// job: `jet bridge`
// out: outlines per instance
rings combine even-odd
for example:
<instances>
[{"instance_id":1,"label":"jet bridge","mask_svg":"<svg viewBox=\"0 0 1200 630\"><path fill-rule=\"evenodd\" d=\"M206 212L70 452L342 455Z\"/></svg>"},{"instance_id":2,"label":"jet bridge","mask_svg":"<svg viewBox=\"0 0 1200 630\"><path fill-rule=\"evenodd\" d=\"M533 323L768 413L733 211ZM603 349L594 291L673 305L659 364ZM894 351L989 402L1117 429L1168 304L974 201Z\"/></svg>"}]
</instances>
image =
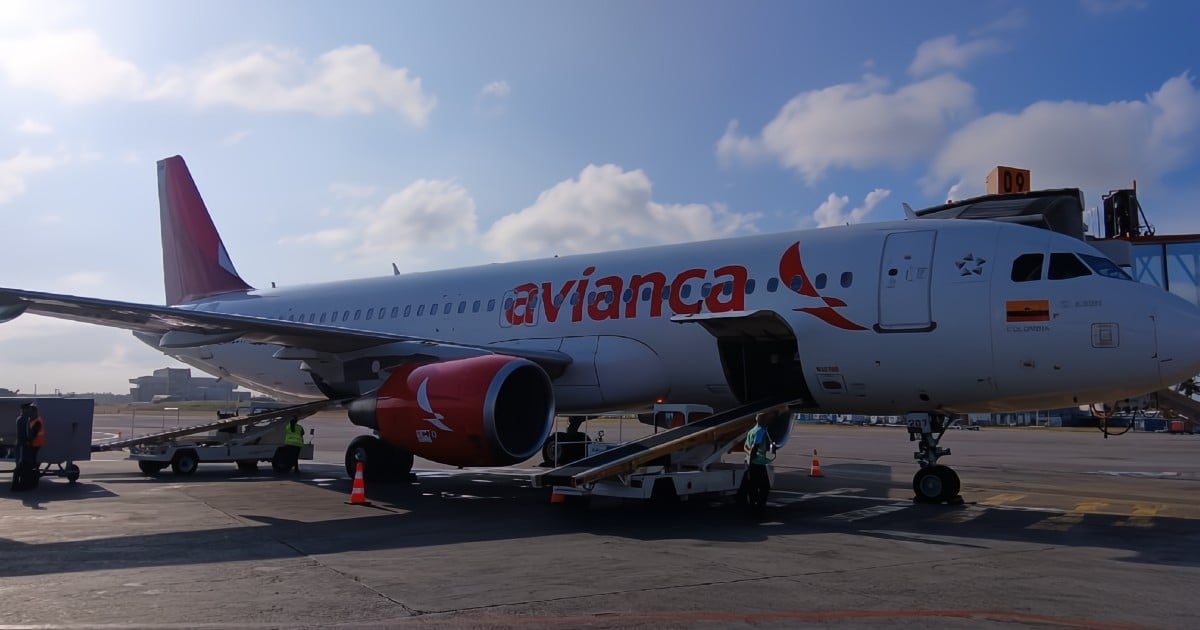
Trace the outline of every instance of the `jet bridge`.
<instances>
[{"instance_id":1,"label":"jet bridge","mask_svg":"<svg viewBox=\"0 0 1200 630\"><path fill-rule=\"evenodd\" d=\"M675 475L700 474L705 476L699 486L687 480L685 490L708 491L736 491L745 466L717 470L720 458L743 437L753 424L757 413L792 402L795 396L781 394L752 402L685 425L623 444L535 476L534 486L578 489L573 495L590 495L597 482L615 479L618 485L638 489L644 488L645 479L632 479L639 471L652 478L644 493L604 492L616 496L647 496L665 481L675 485L675 496L685 494L675 482ZM775 442L781 442L790 428L790 413L781 420L783 426L778 428L779 437Z\"/></svg>"}]
</instances>

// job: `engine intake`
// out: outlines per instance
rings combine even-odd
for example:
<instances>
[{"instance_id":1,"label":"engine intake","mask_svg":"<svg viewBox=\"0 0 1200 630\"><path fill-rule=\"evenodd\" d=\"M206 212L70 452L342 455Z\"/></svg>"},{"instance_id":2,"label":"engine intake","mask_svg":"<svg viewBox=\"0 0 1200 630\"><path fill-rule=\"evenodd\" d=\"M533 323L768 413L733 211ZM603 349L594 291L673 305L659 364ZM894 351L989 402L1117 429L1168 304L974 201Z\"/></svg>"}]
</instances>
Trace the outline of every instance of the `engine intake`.
<instances>
[{"instance_id":1,"label":"engine intake","mask_svg":"<svg viewBox=\"0 0 1200 630\"><path fill-rule=\"evenodd\" d=\"M379 389L352 402L349 407L349 418L355 424L375 429L386 442L430 460L455 466L502 466L521 462L539 452L552 428L555 412L553 389L548 376L542 368L526 359L499 355L484 356L434 363L406 365L395 369Z\"/></svg>"}]
</instances>

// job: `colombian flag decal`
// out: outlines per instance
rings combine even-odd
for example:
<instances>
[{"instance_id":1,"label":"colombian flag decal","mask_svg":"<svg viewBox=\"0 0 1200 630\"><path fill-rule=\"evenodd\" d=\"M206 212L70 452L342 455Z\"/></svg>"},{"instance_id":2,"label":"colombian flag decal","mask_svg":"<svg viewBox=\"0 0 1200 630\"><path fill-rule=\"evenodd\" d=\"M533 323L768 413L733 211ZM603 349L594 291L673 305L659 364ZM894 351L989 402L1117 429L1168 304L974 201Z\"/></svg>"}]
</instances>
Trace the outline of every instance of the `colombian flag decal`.
<instances>
[{"instance_id":1,"label":"colombian flag decal","mask_svg":"<svg viewBox=\"0 0 1200 630\"><path fill-rule=\"evenodd\" d=\"M1048 300L1008 300L1006 304L1006 322L1041 322L1050 320L1050 309Z\"/></svg>"}]
</instances>

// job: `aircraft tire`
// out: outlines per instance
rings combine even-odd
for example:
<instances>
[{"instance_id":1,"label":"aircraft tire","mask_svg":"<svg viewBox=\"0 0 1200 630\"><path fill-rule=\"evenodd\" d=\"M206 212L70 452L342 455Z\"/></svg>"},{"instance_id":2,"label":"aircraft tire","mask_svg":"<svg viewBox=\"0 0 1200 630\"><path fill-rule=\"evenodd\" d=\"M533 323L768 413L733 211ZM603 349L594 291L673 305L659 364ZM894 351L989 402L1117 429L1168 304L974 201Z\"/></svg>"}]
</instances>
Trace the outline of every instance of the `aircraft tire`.
<instances>
[{"instance_id":1,"label":"aircraft tire","mask_svg":"<svg viewBox=\"0 0 1200 630\"><path fill-rule=\"evenodd\" d=\"M916 501L924 503L945 503L955 498L959 493L961 485L958 475L949 467L941 465L934 465L918 470L913 479L913 488Z\"/></svg>"},{"instance_id":2,"label":"aircraft tire","mask_svg":"<svg viewBox=\"0 0 1200 630\"><path fill-rule=\"evenodd\" d=\"M171 467L174 474L187 476L193 474L198 467L199 461L196 451L188 450L177 452L171 463Z\"/></svg>"}]
</instances>

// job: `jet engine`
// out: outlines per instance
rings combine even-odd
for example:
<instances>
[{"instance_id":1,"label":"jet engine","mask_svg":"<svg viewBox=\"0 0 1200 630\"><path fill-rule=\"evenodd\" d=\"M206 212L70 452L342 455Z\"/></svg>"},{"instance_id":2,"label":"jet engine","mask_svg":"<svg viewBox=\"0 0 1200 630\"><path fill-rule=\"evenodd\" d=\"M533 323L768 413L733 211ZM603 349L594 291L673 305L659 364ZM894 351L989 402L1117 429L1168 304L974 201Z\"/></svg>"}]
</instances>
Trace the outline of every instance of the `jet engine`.
<instances>
[{"instance_id":1,"label":"jet engine","mask_svg":"<svg viewBox=\"0 0 1200 630\"><path fill-rule=\"evenodd\" d=\"M526 359L500 355L485 355L442 362L404 365L393 370L381 387L349 404L349 418L355 424L377 430L384 442L430 460L455 466L502 466L521 462L538 453L551 431L555 414L553 389L548 376L542 368Z\"/></svg>"}]
</instances>

